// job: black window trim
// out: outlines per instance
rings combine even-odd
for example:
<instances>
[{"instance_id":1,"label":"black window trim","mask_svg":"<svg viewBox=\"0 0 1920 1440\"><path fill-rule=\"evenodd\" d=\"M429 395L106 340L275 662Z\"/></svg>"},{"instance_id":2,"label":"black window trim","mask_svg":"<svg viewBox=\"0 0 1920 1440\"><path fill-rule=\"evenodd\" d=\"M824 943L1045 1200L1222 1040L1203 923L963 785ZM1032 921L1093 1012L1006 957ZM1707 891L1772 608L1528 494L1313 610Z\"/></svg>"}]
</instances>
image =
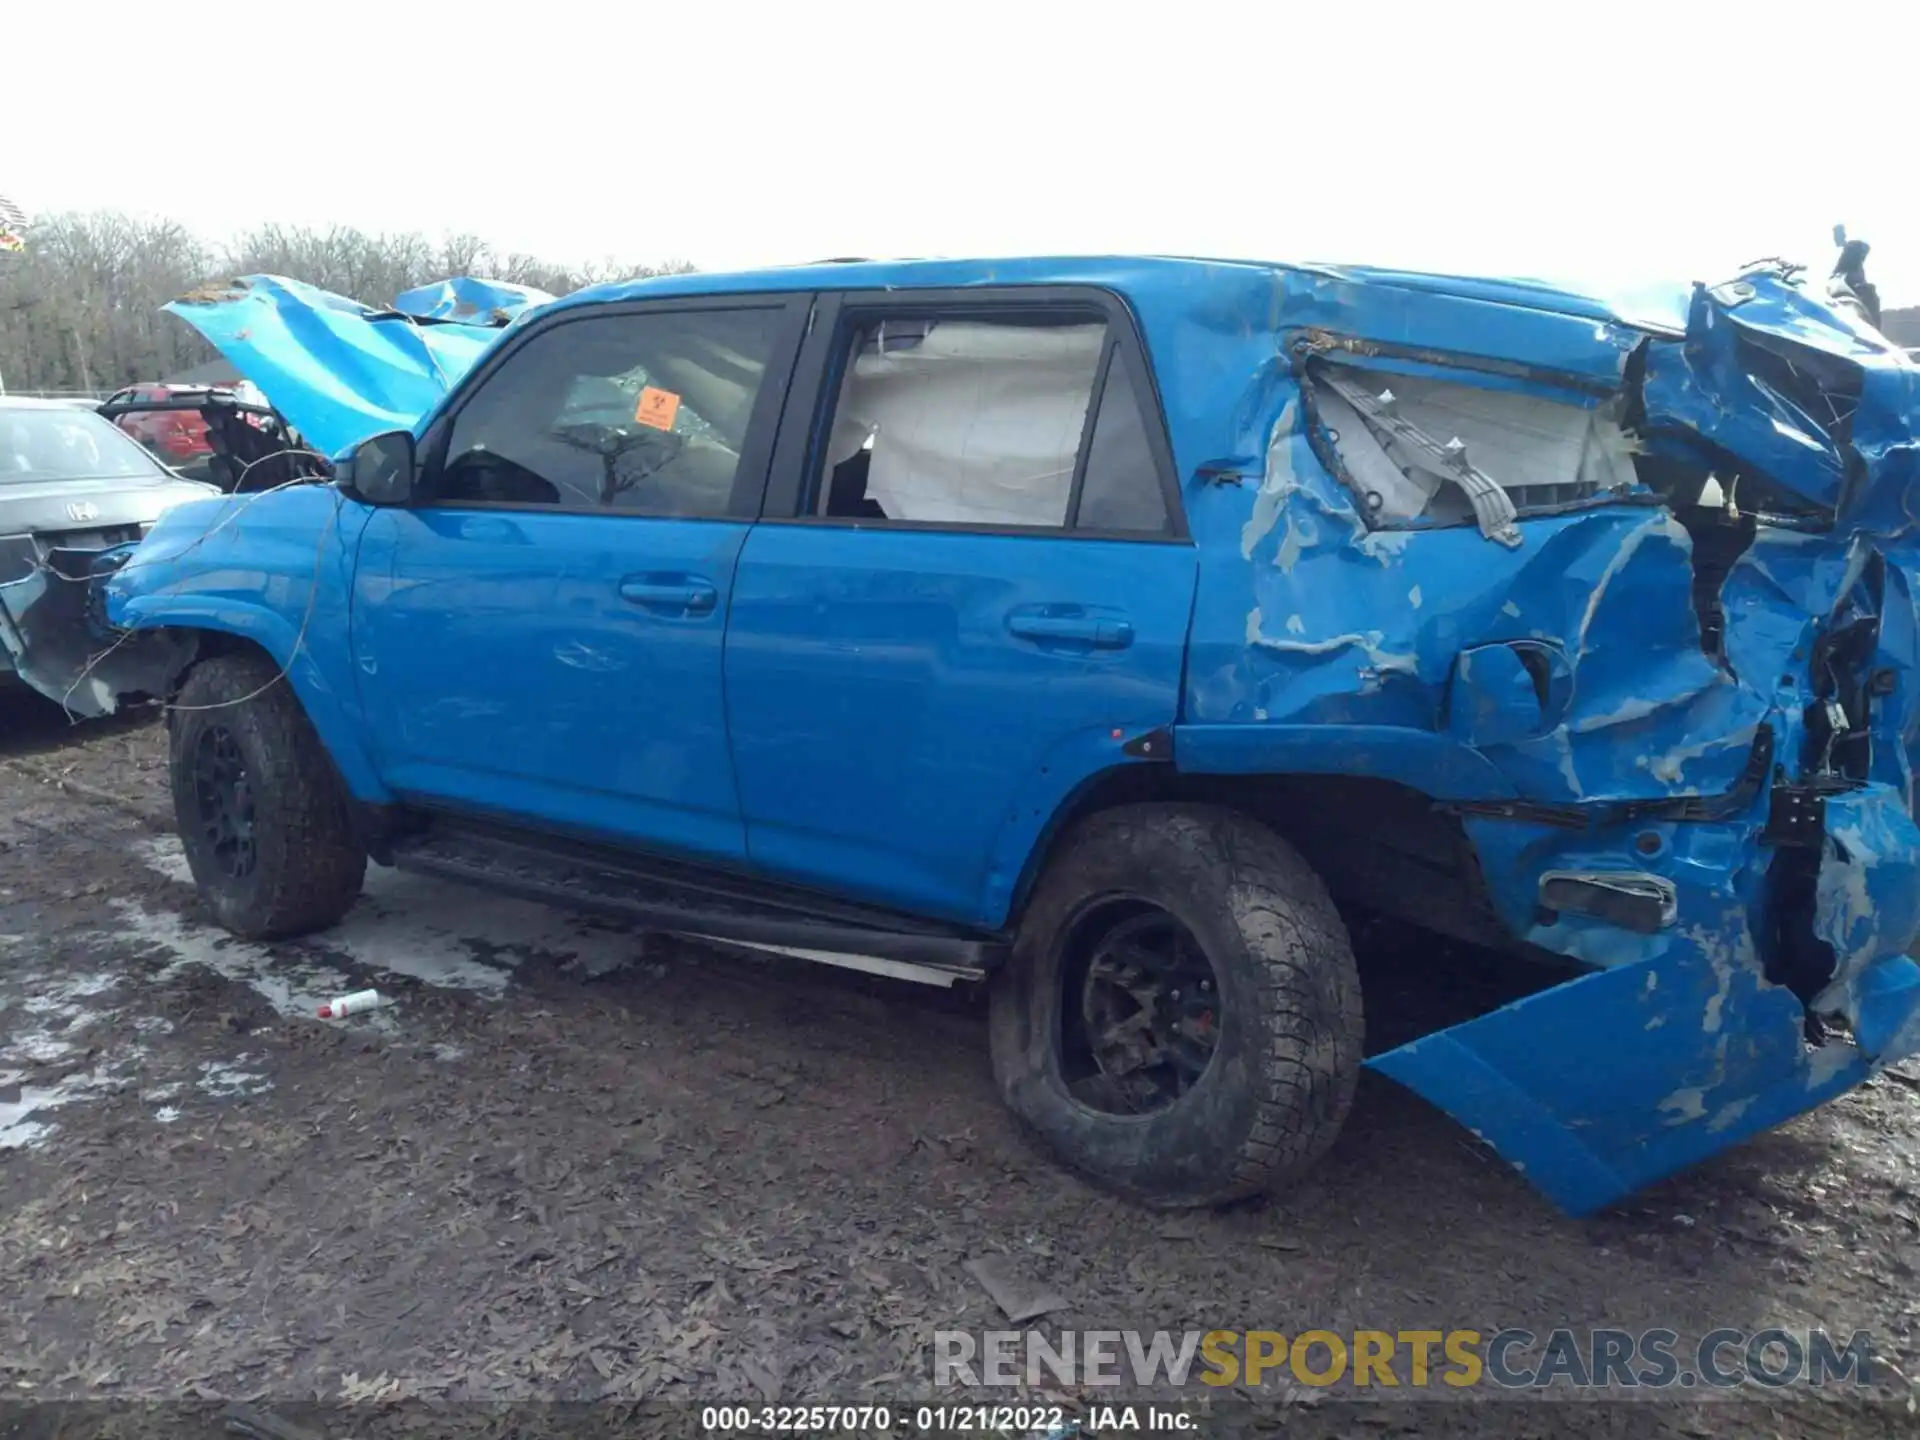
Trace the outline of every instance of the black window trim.
<instances>
[{"instance_id":1,"label":"black window trim","mask_svg":"<svg viewBox=\"0 0 1920 1440\"><path fill-rule=\"evenodd\" d=\"M450 398L422 437L420 479L410 509L586 515L631 521L662 520L731 523L753 522L763 509L779 424L815 300L812 292L740 292L578 306L533 320L482 359L456 386ZM534 338L581 320L725 310L769 310L781 313L764 377L754 404L726 512L718 515L662 515L598 504L546 504L516 501L442 501L430 493L443 467L451 434L465 408L499 369Z\"/></svg>"},{"instance_id":2,"label":"black window trim","mask_svg":"<svg viewBox=\"0 0 1920 1440\"><path fill-rule=\"evenodd\" d=\"M1036 285L824 292L820 294L791 385L791 395L780 425L760 523L834 528L1100 540L1192 545L1159 394L1133 313L1117 293L1090 285ZM837 397L842 362L856 326L894 313L934 319L1019 318L1074 313L1105 319L1107 335L1076 457L1067 522L1058 526L990 525L964 521L915 521L812 514L805 505L817 488L816 472ZM1142 418L1168 517L1168 527L1163 533L1078 527L1075 522L1097 414L1104 399L1104 381L1115 364L1125 366Z\"/></svg>"}]
</instances>

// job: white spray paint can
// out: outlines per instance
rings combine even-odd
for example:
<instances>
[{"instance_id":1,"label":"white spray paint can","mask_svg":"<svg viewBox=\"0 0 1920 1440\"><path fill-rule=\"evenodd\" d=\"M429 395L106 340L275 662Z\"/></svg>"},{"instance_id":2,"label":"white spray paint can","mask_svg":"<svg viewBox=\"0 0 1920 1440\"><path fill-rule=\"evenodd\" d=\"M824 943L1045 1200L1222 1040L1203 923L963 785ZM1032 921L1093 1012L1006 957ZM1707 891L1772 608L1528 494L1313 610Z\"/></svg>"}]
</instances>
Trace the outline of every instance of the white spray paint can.
<instances>
[{"instance_id":1,"label":"white spray paint can","mask_svg":"<svg viewBox=\"0 0 1920 1440\"><path fill-rule=\"evenodd\" d=\"M339 997L318 1008L319 1017L325 1019L335 1019L377 1008L385 1002L377 990L369 989Z\"/></svg>"}]
</instances>

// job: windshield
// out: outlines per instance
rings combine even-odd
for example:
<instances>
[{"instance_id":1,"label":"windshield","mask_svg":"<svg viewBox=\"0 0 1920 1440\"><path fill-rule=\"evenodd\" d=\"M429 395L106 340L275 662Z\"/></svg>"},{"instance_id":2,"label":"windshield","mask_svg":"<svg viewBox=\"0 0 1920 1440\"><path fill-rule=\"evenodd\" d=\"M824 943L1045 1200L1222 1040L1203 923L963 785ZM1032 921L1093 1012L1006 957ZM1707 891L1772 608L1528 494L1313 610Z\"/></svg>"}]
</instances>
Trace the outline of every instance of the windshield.
<instances>
[{"instance_id":1,"label":"windshield","mask_svg":"<svg viewBox=\"0 0 1920 1440\"><path fill-rule=\"evenodd\" d=\"M164 473L135 442L97 414L77 408L0 407L0 485L95 478L151 480Z\"/></svg>"}]
</instances>

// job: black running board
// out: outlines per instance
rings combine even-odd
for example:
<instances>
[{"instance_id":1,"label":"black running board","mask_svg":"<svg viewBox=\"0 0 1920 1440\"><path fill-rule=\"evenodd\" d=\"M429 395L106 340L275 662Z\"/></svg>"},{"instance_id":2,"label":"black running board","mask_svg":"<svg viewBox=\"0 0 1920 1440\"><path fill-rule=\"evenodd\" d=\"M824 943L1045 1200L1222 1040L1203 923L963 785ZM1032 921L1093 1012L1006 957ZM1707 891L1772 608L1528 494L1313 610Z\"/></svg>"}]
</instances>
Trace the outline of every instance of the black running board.
<instances>
[{"instance_id":1,"label":"black running board","mask_svg":"<svg viewBox=\"0 0 1920 1440\"><path fill-rule=\"evenodd\" d=\"M868 922L855 907L835 905L827 916L800 909L782 891L778 900L763 899L741 877L712 875L681 864L656 866L599 847L438 822L425 832L395 840L391 860L396 869L428 874L493 891L627 920L652 930L712 940L944 986L982 978L1005 957L1004 942L908 922L912 929Z\"/></svg>"}]
</instances>

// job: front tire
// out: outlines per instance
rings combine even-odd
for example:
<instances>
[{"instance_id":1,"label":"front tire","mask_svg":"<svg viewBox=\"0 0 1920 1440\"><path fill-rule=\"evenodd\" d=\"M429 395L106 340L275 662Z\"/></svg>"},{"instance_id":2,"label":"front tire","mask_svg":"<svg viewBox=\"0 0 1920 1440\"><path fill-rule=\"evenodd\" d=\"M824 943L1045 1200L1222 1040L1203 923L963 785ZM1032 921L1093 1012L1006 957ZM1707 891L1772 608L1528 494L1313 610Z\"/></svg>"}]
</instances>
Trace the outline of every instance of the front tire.
<instances>
[{"instance_id":1,"label":"front tire","mask_svg":"<svg viewBox=\"0 0 1920 1440\"><path fill-rule=\"evenodd\" d=\"M330 926L342 916L361 892L367 856L354 831L345 790L291 687L265 656L238 654L213 657L193 668L169 713L171 785L179 834L199 892L218 924L248 940L283 938Z\"/></svg>"},{"instance_id":2,"label":"front tire","mask_svg":"<svg viewBox=\"0 0 1920 1440\"><path fill-rule=\"evenodd\" d=\"M1250 818L1219 807L1144 803L1099 813L1072 833L1037 885L1011 956L992 984L990 1025L994 1070L1005 1100L1021 1121L1079 1172L1140 1202L1169 1207L1219 1204L1282 1185L1306 1170L1332 1145L1351 1106L1364 1046L1360 986L1346 930L1319 878L1289 844Z\"/></svg>"}]
</instances>

